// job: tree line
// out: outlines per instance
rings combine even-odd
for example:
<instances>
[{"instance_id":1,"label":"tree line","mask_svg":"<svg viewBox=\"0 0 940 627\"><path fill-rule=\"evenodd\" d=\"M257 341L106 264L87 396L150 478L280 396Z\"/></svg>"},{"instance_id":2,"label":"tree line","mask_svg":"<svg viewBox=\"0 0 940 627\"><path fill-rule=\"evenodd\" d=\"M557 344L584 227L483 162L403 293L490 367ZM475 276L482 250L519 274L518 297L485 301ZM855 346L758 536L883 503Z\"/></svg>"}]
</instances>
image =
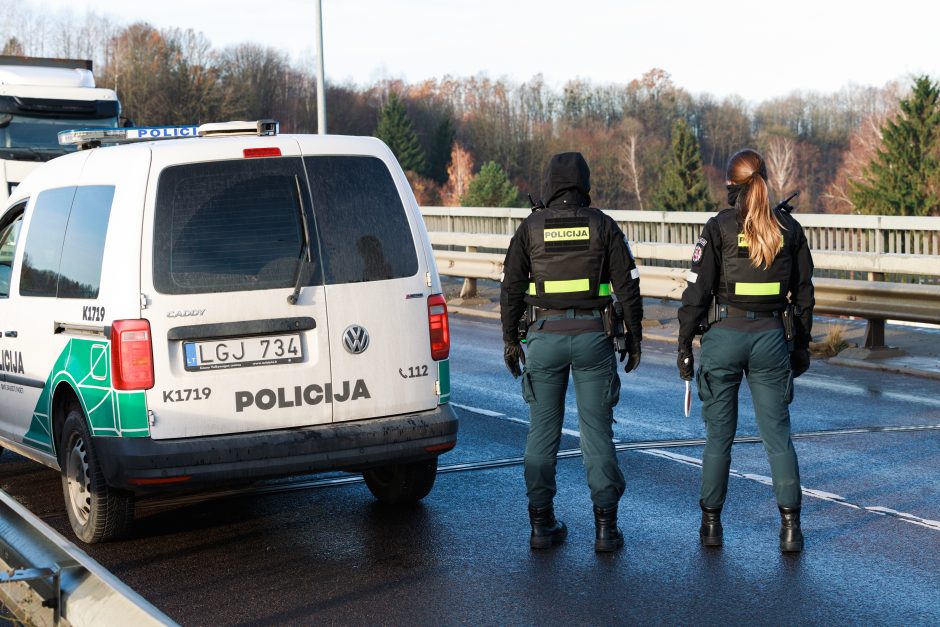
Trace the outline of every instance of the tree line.
<instances>
[{"instance_id":1,"label":"tree line","mask_svg":"<svg viewBox=\"0 0 940 627\"><path fill-rule=\"evenodd\" d=\"M800 188L799 211L940 216L940 112L936 83L926 76L880 87L849 86L830 94L798 92L754 104L734 96L721 98L687 92L660 69L620 84L600 84L578 79L553 89L540 75L521 83L484 76L446 77L414 83L385 78L368 85L327 83L328 126L330 133L379 136L395 151L421 204L521 206L526 192L538 198L543 167L553 153L570 150L582 151L591 166L594 205L620 209L712 210L725 205L724 169L731 154L744 147L757 148L767 159L772 193L779 199ZM91 13L81 20L68 12L54 17L32 13L14 1L0 1L0 37L4 53L93 59L98 85L117 90L126 117L141 126L274 117L285 132L316 132L316 87L312 68L293 62L280 50L247 43L216 50L202 34L182 29L158 29L144 23L121 25Z\"/></svg>"}]
</instances>

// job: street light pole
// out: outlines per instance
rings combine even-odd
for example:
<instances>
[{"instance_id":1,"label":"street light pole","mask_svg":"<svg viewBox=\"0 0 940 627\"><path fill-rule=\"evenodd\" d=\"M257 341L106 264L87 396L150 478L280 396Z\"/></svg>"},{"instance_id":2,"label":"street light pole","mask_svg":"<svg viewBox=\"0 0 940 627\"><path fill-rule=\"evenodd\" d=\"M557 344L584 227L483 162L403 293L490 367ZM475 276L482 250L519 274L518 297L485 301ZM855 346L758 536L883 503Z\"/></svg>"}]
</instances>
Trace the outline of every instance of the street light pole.
<instances>
[{"instance_id":1,"label":"street light pole","mask_svg":"<svg viewBox=\"0 0 940 627\"><path fill-rule=\"evenodd\" d=\"M324 66L322 23L322 0L316 0L315 19L315 32L317 63L318 68L317 73L317 110L318 134L327 134L325 89Z\"/></svg>"}]
</instances>

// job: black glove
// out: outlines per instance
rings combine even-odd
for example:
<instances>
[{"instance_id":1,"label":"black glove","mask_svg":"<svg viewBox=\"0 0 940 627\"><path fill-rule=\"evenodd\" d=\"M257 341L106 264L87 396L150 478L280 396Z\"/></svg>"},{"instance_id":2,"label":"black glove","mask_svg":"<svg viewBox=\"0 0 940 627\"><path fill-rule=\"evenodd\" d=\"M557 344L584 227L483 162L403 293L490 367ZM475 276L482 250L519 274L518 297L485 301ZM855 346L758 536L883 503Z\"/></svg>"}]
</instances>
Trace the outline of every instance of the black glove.
<instances>
[{"instance_id":1,"label":"black glove","mask_svg":"<svg viewBox=\"0 0 940 627\"><path fill-rule=\"evenodd\" d=\"M629 353L629 359L625 365L624 368L625 373L629 373L634 370L639 366L641 359L641 349L640 342L635 340L633 334L628 331L626 338L627 349L621 352L620 361L623 362L626 354Z\"/></svg>"},{"instance_id":2,"label":"black glove","mask_svg":"<svg viewBox=\"0 0 940 627\"><path fill-rule=\"evenodd\" d=\"M795 349L790 355L790 363L794 378L798 377L807 371L810 365L810 354L808 349Z\"/></svg>"},{"instance_id":3,"label":"black glove","mask_svg":"<svg viewBox=\"0 0 940 627\"><path fill-rule=\"evenodd\" d=\"M520 360L524 367L526 361L525 354L519 342L506 341L504 345L504 360L507 368L514 378L518 378L522 373L520 366Z\"/></svg>"},{"instance_id":4,"label":"black glove","mask_svg":"<svg viewBox=\"0 0 940 627\"><path fill-rule=\"evenodd\" d=\"M679 373L682 380L691 381L694 376L694 357L691 347L680 347L677 362Z\"/></svg>"}]
</instances>

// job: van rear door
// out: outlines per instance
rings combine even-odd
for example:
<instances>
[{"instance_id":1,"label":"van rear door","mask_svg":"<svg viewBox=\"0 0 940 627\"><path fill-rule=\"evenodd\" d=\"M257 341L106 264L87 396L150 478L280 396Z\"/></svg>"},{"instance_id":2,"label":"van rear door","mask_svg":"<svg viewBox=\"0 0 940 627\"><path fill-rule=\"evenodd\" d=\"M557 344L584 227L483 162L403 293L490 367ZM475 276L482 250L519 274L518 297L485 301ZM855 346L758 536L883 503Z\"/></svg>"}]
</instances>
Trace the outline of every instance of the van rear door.
<instances>
[{"instance_id":1,"label":"van rear door","mask_svg":"<svg viewBox=\"0 0 940 627\"><path fill-rule=\"evenodd\" d=\"M325 292L316 238L305 236L305 225L313 224L307 180L296 140L284 137L235 137L169 141L154 146L142 251L143 316L151 321L156 386L147 392L148 407L153 411L151 434L156 439L214 435L314 425L332 421L330 352ZM289 302L297 284L303 287L296 305Z\"/></svg>"},{"instance_id":2,"label":"van rear door","mask_svg":"<svg viewBox=\"0 0 940 627\"><path fill-rule=\"evenodd\" d=\"M411 193L397 163L386 147L375 140L361 140L345 154L316 154L324 144L315 137L299 137L310 185L323 265L329 323L334 423L434 409L437 405L438 364L431 359L428 322L429 268L423 245L424 229ZM371 154L349 154L368 150Z\"/></svg>"}]
</instances>

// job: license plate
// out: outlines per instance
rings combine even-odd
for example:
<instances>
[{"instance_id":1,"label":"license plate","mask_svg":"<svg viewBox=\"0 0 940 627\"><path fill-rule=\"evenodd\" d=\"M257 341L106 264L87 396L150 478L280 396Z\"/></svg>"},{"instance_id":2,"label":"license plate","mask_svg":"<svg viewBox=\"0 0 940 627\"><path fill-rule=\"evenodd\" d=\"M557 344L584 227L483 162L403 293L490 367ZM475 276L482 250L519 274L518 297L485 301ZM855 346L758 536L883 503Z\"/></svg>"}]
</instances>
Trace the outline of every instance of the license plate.
<instances>
[{"instance_id":1,"label":"license plate","mask_svg":"<svg viewBox=\"0 0 940 627\"><path fill-rule=\"evenodd\" d=\"M300 334L229 339L216 341L192 342L184 343L185 367L186 371L199 371L273 365L299 362L303 360L303 351Z\"/></svg>"}]
</instances>

